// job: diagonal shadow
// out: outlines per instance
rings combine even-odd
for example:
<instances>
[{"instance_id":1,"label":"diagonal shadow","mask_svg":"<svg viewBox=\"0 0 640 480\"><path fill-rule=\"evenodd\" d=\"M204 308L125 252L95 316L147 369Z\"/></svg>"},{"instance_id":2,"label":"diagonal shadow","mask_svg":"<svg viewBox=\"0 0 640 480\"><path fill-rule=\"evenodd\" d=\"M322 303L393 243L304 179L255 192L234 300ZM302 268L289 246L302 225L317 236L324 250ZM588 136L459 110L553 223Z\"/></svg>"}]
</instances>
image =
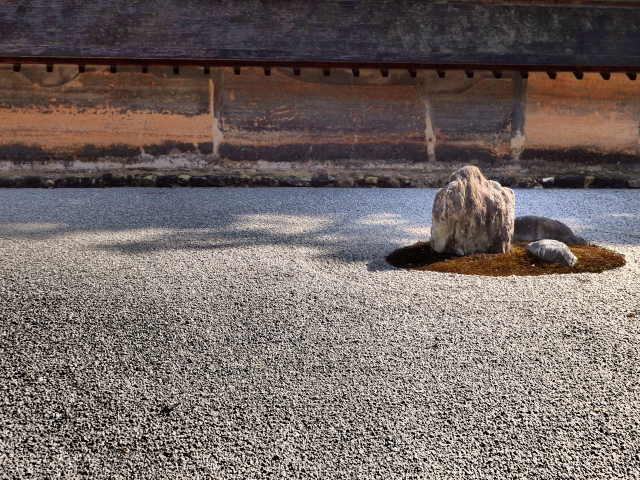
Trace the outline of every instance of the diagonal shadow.
<instances>
[{"instance_id":1,"label":"diagonal shadow","mask_svg":"<svg viewBox=\"0 0 640 480\"><path fill-rule=\"evenodd\" d=\"M162 250L194 249L209 250L281 245L313 248L315 258L341 262L364 262L373 270L394 268L386 264L384 257L398 246L428 238L430 211L434 190L375 190L347 189L188 189L162 190L134 189L34 191L0 191L0 198L8 207L0 222L0 238L49 239L75 232L88 232L105 234L94 247L132 254ZM132 240L115 237L109 234L124 231L143 232Z\"/></svg>"},{"instance_id":2,"label":"diagonal shadow","mask_svg":"<svg viewBox=\"0 0 640 480\"><path fill-rule=\"evenodd\" d=\"M392 269L383 258L394 249L429 237L434 189L301 189L264 188L244 189L187 189L157 190L129 188L98 190L0 190L0 237L11 239L49 239L75 232L100 233L94 248L112 250L131 255L161 250L218 250L264 246L293 246L313 249L315 258L329 262L364 262L371 271ZM593 242L632 245L640 245L640 194L630 190L591 191L587 190L517 190L516 195L517 215L535 214L552 217L565 222L578 234ZM137 231L133 239L110 234Z\"/></svg>"}]
</instances>

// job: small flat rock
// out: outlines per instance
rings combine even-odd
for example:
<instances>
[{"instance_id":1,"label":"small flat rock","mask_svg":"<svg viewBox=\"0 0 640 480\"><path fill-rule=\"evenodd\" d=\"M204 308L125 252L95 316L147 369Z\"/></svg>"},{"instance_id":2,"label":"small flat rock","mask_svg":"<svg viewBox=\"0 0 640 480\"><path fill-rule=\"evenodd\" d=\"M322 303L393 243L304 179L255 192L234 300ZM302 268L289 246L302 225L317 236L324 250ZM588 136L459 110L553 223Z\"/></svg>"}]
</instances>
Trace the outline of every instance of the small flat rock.
<instances>
[{"instance_id":1,"label":"small flat rock","mask_svg":"<svg viewBox=\"0 0 640 480\"><path fill-rule=\"evenodd\" d=\"M539 240L548 239L570 244L582 244L587 242L584 239L575 235L570 227L561 222L550 218L538 216L524 216L515 218L513 241L523 241L534 242Z\"/></svg>"},{"instance_id":2,"label":"small flat rock","mask_svg":"<svg viewBox=\"0 0 640 480\"><path fill-rule=\"evenodd\" d=\"M560 263L573 266L577 263L577 258L571 251L567 245L559 241L550 239L544 239L531 243L525 247L525 251L529 254L547 263Z\"/></svg>"}]
</instances>

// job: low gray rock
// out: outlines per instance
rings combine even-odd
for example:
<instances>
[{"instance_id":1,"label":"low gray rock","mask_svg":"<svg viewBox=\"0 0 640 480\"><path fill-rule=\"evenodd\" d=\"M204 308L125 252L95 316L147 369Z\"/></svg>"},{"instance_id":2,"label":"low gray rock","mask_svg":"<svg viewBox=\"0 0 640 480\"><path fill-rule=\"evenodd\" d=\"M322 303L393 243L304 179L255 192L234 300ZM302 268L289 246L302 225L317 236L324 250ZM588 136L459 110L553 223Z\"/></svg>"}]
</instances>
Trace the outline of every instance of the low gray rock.
<instances>
[{"instance_id":1,"label":"low gray rock","mask_svg":"<svg viewBox=\"0 0 640 480\"><path fill-rule=\"evenodd\" d=\"M193 187L208 187L208 181L207 177L203 176L192 176L190 180L190 186Z\"/></svg>"},{"instance_id":2,"label":"low gray rock","mask_svg":"<svg viewBox=\"0 0 640 480\"><path fill-rule=\"evenodd\" d=\"M388 177L381 177L378 181L378 186L384 188L400 188L400 182L398 178Z\"/></svg>"},{"instance_id":3,"label":"low gray rock","mask_svg":"<svg viewBox=\"0 0 640 480\"><path fill-rule=\"evenodd\" d=\"M251 186L251 179L248 175L236 174L224 175L227 186L238 187L247 187Z\"/></svg>"},{"instance_id":4,"label":"low gray rock","mask_svg":"<svg viewBox=\"0 0 640 480\"><path fill-rule=\"evenodd\" d=\"M227 177L226 175L211 175L207 177L208 183L209 186L216 187L222 187L226 185L226 181Z\"/></svg>"},{"instance_id":5,"label":"low gray rock","mask_svg":"<svg viewBox=\"0 0 640 480\"><path fill-rule=\"evenodd\" d=\"M355 186L355 182L353 178L345 176L338 176L336 180L336 186L342 188L351 188Z\"/></svg>"},{"instance_id":6,"label":"low gray rock","mask_svg":"<svg viewBox=\"0 0 640 480\"><path fill-rule=\"evenodd\" d=\"M325 172L321 172L323 173L319 173L312 177L311 182L311 186L316 187L320 187L331 186L336 183L336 178L332 176Z\"/></svg>"},{"instance_id":7,"label":"low gray rock","mask_svg":"<svg viewBox=\"0 0 640 480\"><path fill-rule=\"evenodd\" d=\"M527 178L520 178L515 181L515 182L513 186L516 188L531 189L535 188L538 184L536 180L535 179Z\"/></svg>"},{"instance_id":8,"label":"low gray rock","mask_svg":"<svg viewBox=\"0 0 640 480\"><path fill-rule=\"evenodd\" d=\"M70 188L82 188L83 186L83 182L84 178L82 177L74 176L64 177L67 181L67 186Z\"/></svg>"},{"instance_id":9,"label":"low gray rock","mask_svg":"<svg viewBox=\"0 0 640 480\"><path fill-rule=\"evenodd\" d=\"M567 245L557 240L545 239L531 243L525 247L525 252L547 263L561 263L566 265L573 266L577 263L577 258L571 251Z\"/></svg>"},{"instance_id":10,"label":"low gray rock","mask_svg":"<svg viewBox=\"0 0 640 480\"><path fill-rule=\"evenodd\" d=\"M554 187L559 188L584 188L585 179L584 176L568 175L556 177L554 181Z\"/></svg>"},{"instance_id":11,"label":"low gray rock","mask_svg":"<svg viewBox=\"0 0 640 480\"><path fill-rule=\"evenodd\" d=\"M561 222L549 218L537 216L524 216L515 218L514 227L514 241L521 241L534 242L539 240L548 239L570 244L583 244L587 242L584 239L575 235L569 227Z\"/></svg>"},{"instance_id":12,"label":"low gray rock","mask_svg":"<svg viewBox=\"0 0 640 480\"><path fill-rule=\"evenodd\" d=\"M24 178L24 187L29 188L41 188L42 186L43 181L40 177L36 176L28 176Z\"/></svg>"},{"instance_id":13,"label":"low gray rock","mask_svg":"<svg viewBox=\"0 0 640 480\"><path fill-rule=\"evenodd\" d=\"M378 186L378 184L379 178L375 176L365 176L363 180L363 185L367 187L373 187Z\"/></svg>"},{"instance_id":14,"label":"low gray rock","mask_svg":"<svg viewBox=\"0 0 640 480\"><path fill-rule=\"evenodd\" d=\"M385 176L380 178L379 177L378 186L384 188L405 188L411 186L411 181L408 177L404 176L400 176L390 177Z\"/></svg>"},{"instance_id":15,"label":"low gray rock","mask_svg":"<svg viewBox=\"0 0 640 480\"><path fill-rule=\"evenodd\" d=\"M256 186L269 187L275 187L279 185L278 179L272 176L264 176L254 176L252 179L252 185Z\"/></svg>"},{"instance_id":16,"label":"low gray rock","mask_svg":"<svg viewBox=\"0 0 640 480\"><path fill-rule=\"evenodd\" d=\"M595 177L593 181L590 185L590 188L605 188L624 189L628 187L628 183L626 178L616 177Z\"/></svg>"},{"instance_id":17,"label":"low gray rock","mask_svg":"<svg viewBox=\"0 0 640 480\"><path fill-rule=\"evenodd\" d=\"M555 181L555 177L545 177L540 180L540 182L543 186L545 188L552 188L554 185Z\"/></svg>"},{"instance_id":18,"label":"low gray rock","mask_svg":"<svg viewBox=\"0 0 640 480\"><path fill-rule=\"evenodd\" d=\"M155 178L156 185L157 187L164 188L170 188L174 186L174 185L177 181L177 176L175 175L160 175Z\"/></svg>"}]
</instances>

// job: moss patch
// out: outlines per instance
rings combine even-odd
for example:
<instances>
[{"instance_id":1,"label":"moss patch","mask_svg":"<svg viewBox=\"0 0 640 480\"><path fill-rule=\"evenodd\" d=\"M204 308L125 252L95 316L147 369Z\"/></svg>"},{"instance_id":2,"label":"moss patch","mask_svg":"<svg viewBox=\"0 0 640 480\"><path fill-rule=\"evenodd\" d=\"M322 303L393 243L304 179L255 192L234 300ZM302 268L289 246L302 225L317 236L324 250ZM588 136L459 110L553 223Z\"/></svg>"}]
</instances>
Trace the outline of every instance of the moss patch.
<instances>
[{"instance_id":1,"label":"moss patch","mask_svg":"<svg viewBox=\"0 0 640 480\"><path fill-rule=\"evenodd\" d=\"M511 251L503 254L476 254L468 256L457 256L450 254L440 254L432 251L429 242L419 242L413 245L396 250L387 256L387 261L395 267L410 270L416 270L473 275L496 276L507 276L511 275L524 276L555 274L584 273L599 273L604 271L621 267L626 263L622 255L607 249L593 245L579 244L567 245L578 259L577 264L573 267L561 264L551 264L543 262L527 254L525 248L528 242L513 243Z\"/></svg>"}]
</instances>

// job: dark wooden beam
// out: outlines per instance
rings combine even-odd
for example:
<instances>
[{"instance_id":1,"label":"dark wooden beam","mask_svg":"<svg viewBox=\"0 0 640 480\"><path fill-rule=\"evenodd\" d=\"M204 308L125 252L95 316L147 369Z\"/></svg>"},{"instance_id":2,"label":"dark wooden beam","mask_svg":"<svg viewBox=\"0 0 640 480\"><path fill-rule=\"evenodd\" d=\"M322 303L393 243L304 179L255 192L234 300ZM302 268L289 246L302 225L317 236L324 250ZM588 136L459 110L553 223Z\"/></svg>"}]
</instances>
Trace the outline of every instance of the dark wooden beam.
<instances>
[{"instance_id":1,"label":"dark wooden beam","mask_svg":"<svg viewBox=\"0 0 640 480\"><path fill-rule=\"evenodd\" d=\"M206 68L217 67L228 67L233 68L235 73L239 74L241 67L283 68L292 68L298 70L302 68L341 69L353 70L368 69L381 70L383 76L388 76L388 72L393 69L414 71L421 70L436 70L441 78L446 74L444 70L463 70L469 78L473 78L473 71L487 71L497 73L507 71L520 72L526 79L528 71L549 72L575 72L575 66L564 64L552 64L548 65L532 64L466 64L392 63L349 62L254 61L248 60L224 60L171 58L163 59L128 58L54 57L6 57L0 56L0 64L79 65L126 66L141 66L145 74L150 66L162 66L173 67L177 64L186 67L193 66ZM587 66L580 66L580 72L610 72L635 73L640 72L640 65L612 66L604 67L595 65Z\"/></svg>"},{"instance_id":2,"label":"dark wooden beam","mask_svg":"<svg viewBox=\"0 0 640 480\"><path fill-rule=\"evenodd\" d=\"M89 2L69 2L65 0L0 1L0 61L7 63L70 63L119 65L123 62L177 65L197 64L204 66L243 64L276 67L281 64L327 68L343 65L353 68L395 68L414 69L429 66L443 71L452 67L496 71L517 67L546 71L591 71L634 71L640 67L640 2L593 0L450 1L432 2L420 0L324 0L241 0L206 2L202 0L150 0L146 2L132 2L128 0L93 0ZM460 28L461 19L465 20L466 28Z\"/></svg>"}]
</instances>

